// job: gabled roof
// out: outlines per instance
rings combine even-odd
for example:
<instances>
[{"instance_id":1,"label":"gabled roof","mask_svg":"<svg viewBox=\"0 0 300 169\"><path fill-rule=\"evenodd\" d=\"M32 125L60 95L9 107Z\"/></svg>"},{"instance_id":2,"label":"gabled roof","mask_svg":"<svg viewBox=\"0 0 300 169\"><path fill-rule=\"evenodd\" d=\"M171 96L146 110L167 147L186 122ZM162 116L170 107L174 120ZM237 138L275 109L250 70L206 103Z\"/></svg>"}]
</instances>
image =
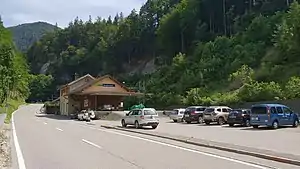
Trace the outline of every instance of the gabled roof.
<instances>
[{"instance_id":1,"label":"gabled roof","mask_svg":"<svg viewBox=\"0 0 300 169\"><path fill-rule=\"evenodd\" d=\"M94 81L95 79L95 78L89 74L87 74L69 83L59 87L59 89L61 89L66 86L69 86L87 77L89 77L93 79Z\"/></svg>"},{"instance_id":2,"label":"gabled roof","mask_svg":"<svg viewBox=\"0 0 300 169\"><path fill-rule=\"evenodd\" d=\"M131 92L131 90L117 80L111 76L110 75L106 75L101 77L100 77L94 80L89 83L86 84L81 87L80 87L73 91L68 94L71 94L76 93L88 88L89 87L106 78L109 78L115 82L123 88L128 92Z\"/></svg>"},{"instance_id":3,"label":"gabled roof","mask_svg":"<svg viewBox=\"0 0 300 169\"><path fill-rule=\"evenodd\" d=\"M87 74L83 76L67 84L67 85L71 85L87 77L89 77L93 79L94 81L95 79L95 78L89 74Z\"/></svg>"}]
</instances>

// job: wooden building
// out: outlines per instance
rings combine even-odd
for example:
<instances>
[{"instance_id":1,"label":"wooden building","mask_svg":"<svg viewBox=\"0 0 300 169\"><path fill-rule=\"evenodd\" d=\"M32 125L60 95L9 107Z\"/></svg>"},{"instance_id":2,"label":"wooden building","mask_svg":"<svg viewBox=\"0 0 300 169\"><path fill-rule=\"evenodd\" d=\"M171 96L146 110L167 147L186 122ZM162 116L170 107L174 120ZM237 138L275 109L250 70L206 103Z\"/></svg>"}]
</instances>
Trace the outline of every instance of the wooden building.
<instances>
[{"instance_id":1,"label":"wooden building","mask_svg":"<svg viewBox=\"0 0 300 169\"><path fill-rule=\"evenodd\" d=\"M62 115L68 115L75 112L77 110L89 109L98 111L105 110L109 108L113 110L117 110L122 109L123 105L123 101L125 97L142 95L142 93L138 93L130 90L123 84L119 82L111 76L107 75L101 77L96 79L89 75L86 75L66 85L60 89L60 111Z\"/></svg>"}]
</instances>

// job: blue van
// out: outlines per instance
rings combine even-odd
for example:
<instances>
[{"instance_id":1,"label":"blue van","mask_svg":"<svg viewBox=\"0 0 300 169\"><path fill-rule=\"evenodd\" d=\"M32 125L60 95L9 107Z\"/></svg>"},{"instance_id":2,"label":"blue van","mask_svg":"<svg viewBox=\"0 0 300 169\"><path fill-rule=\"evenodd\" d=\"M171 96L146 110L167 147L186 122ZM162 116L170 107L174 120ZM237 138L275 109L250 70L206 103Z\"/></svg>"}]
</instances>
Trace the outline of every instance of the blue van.
<instances>
[{"instance_id":1,"label":"blue van","mask_svg":"<svg viewBox=\"0 0 300 169\"><path fill-rule=\"evenodd\" d=\"M258 128L258 126L266 126L271 127L274 129L279 128L277 127L287 125L291 125L296 128L299 124L299 119L297 114L293 112L290 108L284 105L278 104L257 104L252 106L251 110L250 119L250 125L254 128Z\"/></svg>"}]
</instances>

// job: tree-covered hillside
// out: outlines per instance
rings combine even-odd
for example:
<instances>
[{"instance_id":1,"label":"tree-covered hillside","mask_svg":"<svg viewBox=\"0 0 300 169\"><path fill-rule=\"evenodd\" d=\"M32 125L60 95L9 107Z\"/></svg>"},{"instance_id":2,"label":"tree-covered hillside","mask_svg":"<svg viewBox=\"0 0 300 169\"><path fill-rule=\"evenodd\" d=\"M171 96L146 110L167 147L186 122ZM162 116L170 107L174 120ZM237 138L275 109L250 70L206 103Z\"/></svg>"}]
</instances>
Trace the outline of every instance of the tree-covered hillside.
<instances>
[{"instance_id":1,"label":"tree-covered hillside","mask_svg":"<svg viewBox=\"0 0 300 169\"><path fill-rule=\"evenodd\" d=\"M32 44L40 39L45 33L50 32L51 32L57 28L57 27L48 23L42 22L34 22L36 23L31 23L23 24L16 26L11 27L7 28L12 32L13 37L13 41L14 41L17 47L17 49L23 52L27 51Z\"/></svg>"},{"instance_id":2,"label":"tree-covered hillside","mask_svg":"<svg viewBox=\"0 0 300 169\"><path fill-rule=\"evenodd\" d=\"M29 84L29 71L27 63L25 58L22 54L17 51L15 47L9 30L4 27L2 22L0 19L0 108L6 99L11 99L15 100L24 99L28 97L29 93L28 82Z\"/></svg>"},{"instance_id":3,"label":"tree-covered hillside","mask_svg":"<svg viewBox=\"0 0 300 169\"><path fill-rule=\"evenodd\" d=\"M296 0L148 0L137 13L134 9L128 17L124 17L121 13L114 17L106 19L99 18L93 23L91 19L85 22L77 18L65 29L56 31L45 36L28 50L27 56L33 73L45 72L52 75L56 86L64 84L71 80L75 73L82 75L89 73L93 75L99 75L109 73L123 80L132 87L139 87L143 92L154 93L145 99L148 105L165 106L183 104L232 104L245 101L282 99L299 97L299 90L295 87L300 81L297 77L290 77L300 75L299 61L300 23L300 7ZM155 60L156 72L149 74L142 74L138 71L133 75L127 74L130 70L140 67L145 67L145 62Z\"/></svg>"}]
</instances>

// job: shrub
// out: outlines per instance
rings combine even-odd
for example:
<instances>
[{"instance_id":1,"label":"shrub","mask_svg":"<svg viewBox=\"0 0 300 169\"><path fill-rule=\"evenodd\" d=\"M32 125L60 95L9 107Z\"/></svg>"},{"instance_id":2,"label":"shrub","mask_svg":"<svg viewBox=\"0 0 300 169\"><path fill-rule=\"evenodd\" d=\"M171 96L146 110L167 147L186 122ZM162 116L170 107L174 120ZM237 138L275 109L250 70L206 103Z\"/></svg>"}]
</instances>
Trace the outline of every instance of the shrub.
<instances>
[{"instance_id":1,"label":"shrub","mask_svg":"<svg viewBox=\"0 0 300 169\"><path fill-rule=\"evenodd\" d=\"M213 100L212 105L230 105L238 103L241 101L239 97L238 96L238 92L236 91L232 92L220 93L218 93L212 96Z\"/></svg>"},{"instance_id":2,"label":"shrub","mask_svg":"<svg viewBox=\"0 0 300 169\"><path fill-rule=\"evenodd\" d=\"M300 78L298 77L291 77L287 83L286 83L285 87L285 91L284 93L286 98L290 99L299 98L300 98L300 90L299 86L300 82Z\"/></svg>"},{"instance_id":3,"label":"shrub","mask_svg":"<svg viewBox=\"0 0 300 169\"><path fill-rule=\"evenodd\" d=\"M260 82L252 82L254 83L246 84L240 88L237 95L241 100L242 101L263 101L272 100L280 98L282 98L282 92L281 88L279 84L274 82L270 82L268 83L264 82L258 83Z\"/></svg>"},{"instance_id":4,"label":"shrub","mask_svg":"<svg viewBox=\"0 0 300 169\"><path fill-rule=\"evenodd\" d=\"M187 97L183 98L183 103L186 105L210 105L212 101L210 97L208 97L208 93L206 89L204 88L192 88L192 89L188 91L186 96Z\"/></svg>"}]
</instances>

